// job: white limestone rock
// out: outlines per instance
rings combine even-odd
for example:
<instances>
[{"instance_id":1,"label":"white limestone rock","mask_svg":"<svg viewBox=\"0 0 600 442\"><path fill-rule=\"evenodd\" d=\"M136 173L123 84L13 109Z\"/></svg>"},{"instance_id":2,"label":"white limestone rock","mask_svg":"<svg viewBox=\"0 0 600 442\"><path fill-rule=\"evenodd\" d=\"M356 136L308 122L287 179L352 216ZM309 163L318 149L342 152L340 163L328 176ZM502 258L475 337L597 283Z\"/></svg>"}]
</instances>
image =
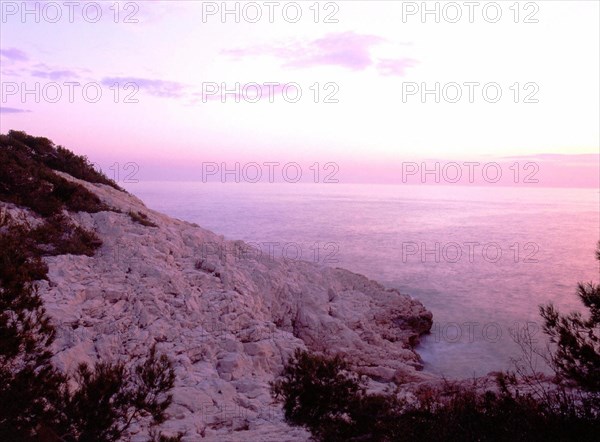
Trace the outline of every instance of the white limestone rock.
<instances>
[{"instance_id":1,"label":"white limestone rock","mask_svg":"<svg viewBox=\"0 0 600 442\"><path fill-rule=\"evenodd\" d=\"M40 282L40 292L57 329L55 362L62 370L74 370L79 363L105 360L135 362L132 358L144 357L153 343L173 360L177 376L168 420L160 428L169 433L185 432L184 441L195 441L202 437L209 441L306 441L310 436L305 430L287 426L280 406L272 401L268 383L276 378L296 348L346 355L358 372L369 375L374 383L424 379L419 356L413 349L421 333L429 331L432 315L418 301L347 270L325 267L306 262L276 260L254 253L242 253L249 247L240 241L232 242L204 229L150 210L138 198L104 185L88 183L60 173L67 179L81 184L110 206L123 212L80 213L70 215L75 223L96 232L104 244L93 257L65 255L47 258L49 282ZM146 227L133 221L126 213L130 210L143 213L159 227ZM144 440L146 433L142 428L133 428L130 440ZM2 203L3 209L19 213L20 220L26 217L20 210Z\"/></svg>"}]
</instances>

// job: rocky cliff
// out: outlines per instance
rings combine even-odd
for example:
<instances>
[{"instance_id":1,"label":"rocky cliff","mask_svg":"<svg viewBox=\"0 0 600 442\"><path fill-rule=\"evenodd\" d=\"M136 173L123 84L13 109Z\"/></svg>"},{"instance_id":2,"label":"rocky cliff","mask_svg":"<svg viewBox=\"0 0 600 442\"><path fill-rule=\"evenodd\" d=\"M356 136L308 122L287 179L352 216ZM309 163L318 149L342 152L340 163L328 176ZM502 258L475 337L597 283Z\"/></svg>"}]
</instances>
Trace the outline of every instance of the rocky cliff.
<instances>
[{"instance_id":1,"label":"rocky cliff","mask_svg":"<svg viewBox=\"0 0 600 442\"><path fill-rule=\"evenodd\" d=\"M78 363L111 360L129 361L145 354L153 343L173 360L177 377L168 421L160 427L167 433L185 432L184 440L247 441L285 441L308 440L309 433L284 423L281 408L272 400L269 384L278 374L296 348L345 354L357 371L369 376L373 389L424 378L418 354L413 349L420 335L431 328L432 316L419 301L347 270L319 266L308 262L273 259L239 241L229 241L200 227L150 210L134 196L110 186L77 179L65 173L55 172L67 180L87 188L107 206L119 211L71 212L66 214L73 223L97 234L103 243L93 256L63 255L46 257L49 281L40 281L39 290L58 332L54 347L56 365L65 371L74 370ZM0 201L0 210L13 219L35 225L37 215L16 205ZM144 440L144 429L133 428L131 440Z\"/></svg>"}]
</instances>

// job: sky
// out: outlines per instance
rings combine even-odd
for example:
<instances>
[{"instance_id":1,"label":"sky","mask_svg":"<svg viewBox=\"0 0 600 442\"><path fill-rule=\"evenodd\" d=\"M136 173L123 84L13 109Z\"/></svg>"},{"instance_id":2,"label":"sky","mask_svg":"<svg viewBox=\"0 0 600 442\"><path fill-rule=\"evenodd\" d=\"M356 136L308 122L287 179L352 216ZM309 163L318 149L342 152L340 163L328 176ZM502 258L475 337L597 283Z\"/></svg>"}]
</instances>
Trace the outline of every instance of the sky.
<instances>
[{"instance_id":1,"label":"sky","mask_svg":"<svg viewBox=\"0 0 600 442\"><path fill-rule=\"evenodd\" d=\"M134 163L143 179L204 180L208 164L218 164L218 178L225 169L257 163L265 174L264 163L299 164L306 178L336 169L336 177L346 182L404 182L423 177L409 172L415 163L423 170L451 163L500 163L506 183L514 181L514 169L537 168L536 176L547 186L597 186L600 140L599 1L404 2L396 1L203 2L199 1L43 2L1 1L0 42L0 131L19 130L45 137L88 157L106 171L116 163L119 170Z\"/></svg>"}]
</instances>

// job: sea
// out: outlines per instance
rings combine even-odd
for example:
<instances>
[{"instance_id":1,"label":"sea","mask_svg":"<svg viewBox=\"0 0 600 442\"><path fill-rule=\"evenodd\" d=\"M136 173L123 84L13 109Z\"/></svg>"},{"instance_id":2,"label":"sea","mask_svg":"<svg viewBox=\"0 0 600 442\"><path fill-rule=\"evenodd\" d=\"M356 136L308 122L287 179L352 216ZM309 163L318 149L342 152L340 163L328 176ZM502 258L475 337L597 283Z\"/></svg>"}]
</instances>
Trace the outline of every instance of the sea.
<instances>
[{"instance_id":1,"label":"sea","mask_svg":"<svg viewBox=\"0 0 600 442\"><path fill-rule=\"evenodd\" d=\"M463 379L512 368L523 354L518 341L526 330L536 348L543 354L548 344L538 306L552 303L564 312L583 309L576 295L577 283L600 280L600 268L594 254L600 235L600 194L598 189L567 188L446 186L284 183L224 183L140 181L126 186L127 190L139 197L151 208L180 219L195 223L227 238L248 241L266 255L293 260L306 260L329 266L342 267L364 275L421 301L433 314L434 322L431 333L423 337L417 349L423 360L425 369L448 378ZM540 357L536 369L549 371Z\"/></svg>"}]
</instances>

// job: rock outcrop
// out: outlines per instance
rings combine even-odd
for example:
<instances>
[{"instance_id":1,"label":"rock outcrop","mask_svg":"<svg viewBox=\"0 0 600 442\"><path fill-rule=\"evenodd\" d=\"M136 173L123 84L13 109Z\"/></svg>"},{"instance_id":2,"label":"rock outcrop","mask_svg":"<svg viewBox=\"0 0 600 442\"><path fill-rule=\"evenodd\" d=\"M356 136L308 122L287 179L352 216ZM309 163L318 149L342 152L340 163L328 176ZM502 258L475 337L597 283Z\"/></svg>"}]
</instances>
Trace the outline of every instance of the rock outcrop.
<instances>
[{"instance_id":1,"label":"rock outcrop","mask_svg":"<svg viewBox=\"0 0 600 442\"><path fill-rule=\"evenodd\" d=\"M208 440L223 441L306 441L310 435L302 429L290 427L284 422L281 407L271 399L269 382L275 379L296 348L345 354L357 371L369 376L372 384L377 386L427 378L421 371L420 357L413 349L419 336L431 328L432 316L417 300L347 270L319 266L308 262L273 259L239 241L229 241L197 226L150 210L137 198L106 185L89 183L58 172L62 177L86 187L106 204L123 212L76 213L68 215L75 224L96 232L104 244L94 256L61 255L47 258L49 281L41 281L38 288L57 330L55 364L63 370L74 370L79 362L128 360L145 355L153 343L173 360L177 377L168 421L160 427L166 433L184 432L184 441ZM145 214L153 227L136 222L129 212ZM23 210L0 202L1 207L23 219ZM145 440L142 428L133 428L131 440Z\"/></svg>"}]
</instances>

